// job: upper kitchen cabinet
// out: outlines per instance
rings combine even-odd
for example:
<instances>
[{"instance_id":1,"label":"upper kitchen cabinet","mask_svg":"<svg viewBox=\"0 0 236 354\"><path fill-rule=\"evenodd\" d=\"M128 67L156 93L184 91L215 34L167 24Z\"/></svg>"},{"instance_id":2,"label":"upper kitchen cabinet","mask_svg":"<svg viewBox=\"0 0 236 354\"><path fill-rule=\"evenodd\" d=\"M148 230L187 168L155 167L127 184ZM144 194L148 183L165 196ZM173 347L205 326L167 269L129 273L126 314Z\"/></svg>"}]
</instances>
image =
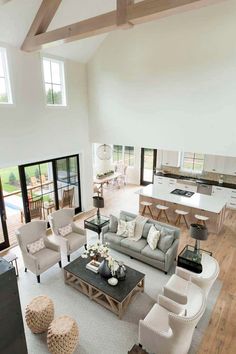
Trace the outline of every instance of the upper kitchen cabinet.
<instances>
[{"instance_id":1,"label":"upper kitchen cabinet","mask_svg":"<svg viewBox=\"0 0 236 354\"><path fill-rule=\"evenodd\" d=\"M165 166L176 167L180 167L180 153L176 151L169 151L163 150L162 153L162 165Z\"/></svg>"},{"instance_id":2,"label":"upper kitchen cabinet","mask_svg":"<svg viewBox=\"0 0 236 354\"><path fill-rule=\"evenodd\" d=\"M225 163L224 174L233 175L235 175L236 177L236 158L234 157L225 157Z\"/></svg>"},{"instance_id":3,"label":"upper kitchen cabinet","mask_svg":"<svg viewBox=\"0 0 236 354\"><path fill-rule=\"evenodd\" d=\"M219 173L230 175L235 175L236 177L236 158L234 157L229 157L213 155L205 155L204 166L204 171L210 172Z\"/></svg>"},{"instance_id":4,"label":"upper kitchen cabinet","mask_svg":"<svg viewBox=\"0 0 236 354\"><path fill-rule=\"evenodd\" d=\"M216 155L205 155L204 162L204 171L218 173L226 173L224 172L225 168L225 157Z\"/></svg>"}]
</instances>

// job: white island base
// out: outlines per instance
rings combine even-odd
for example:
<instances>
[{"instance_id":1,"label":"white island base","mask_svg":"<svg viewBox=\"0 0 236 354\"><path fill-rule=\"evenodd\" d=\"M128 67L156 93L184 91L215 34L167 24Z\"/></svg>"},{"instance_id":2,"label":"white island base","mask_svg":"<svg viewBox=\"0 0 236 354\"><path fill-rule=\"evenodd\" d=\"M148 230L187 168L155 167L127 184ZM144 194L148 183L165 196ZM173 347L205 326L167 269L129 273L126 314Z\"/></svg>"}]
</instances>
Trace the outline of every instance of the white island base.
<instances>
[{"instance_id":1,"label":"white island base","mask_svg":"<svg viewBox=\"0 0 236 354\"><path fill-rule=\"evenodd\" d=\"M178 216L175 212L176 209L187 211L189 214L186 216L188 224L195 223L199 221L194 217L196 214L206 216L210 219L206 223L209 233L214 233L219 234L224 224L225 215L226 207L227 200L221 198L217 198L213 196L203 195L196 192L191 198L171 194L171 190L159 188L153 185L149 185L136 192L139 196L139 212L142 213L143 207L140 203L143 201L147 201L152 203L152 207L151 207L154 217L158 216L158 211L156 207L157 204L168 206L170 208L166 211L170 220L170 223L174 223Z\"/></svg>"}]
</instances>

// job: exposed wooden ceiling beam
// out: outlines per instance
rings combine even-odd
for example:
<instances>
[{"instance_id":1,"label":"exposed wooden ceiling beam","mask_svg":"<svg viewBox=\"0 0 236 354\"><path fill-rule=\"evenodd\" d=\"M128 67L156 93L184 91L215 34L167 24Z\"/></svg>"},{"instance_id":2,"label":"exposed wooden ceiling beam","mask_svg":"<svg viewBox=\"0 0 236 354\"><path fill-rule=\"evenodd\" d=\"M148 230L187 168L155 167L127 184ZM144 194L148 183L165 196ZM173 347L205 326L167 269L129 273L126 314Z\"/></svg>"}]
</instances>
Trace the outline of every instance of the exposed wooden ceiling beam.
<instances>
[{"instance_id":1,"label":"exposed wooden ceiling beam","mask_svg":"<svg viewBox=\"0 0 236 354\"><path fill-rule=\"evenodd\" d=\"M114 11L91 18L54 30L46 32L44 30L49 20L45 21L45 26L43 27L41 22L37 18L38 13L31 27L35 27L40 29L41 33L37 33L33 35L29 35L26 39L22 47L22 49L29 52L39 50L45 47L70 42L81 39L112 31L128 24L137 24L149 21L192 9L197 8L222 1L223 0L147 0L137 3L131 0L118 0L118 11ZM60 0L44 0L41 6L45 3L54 2L54 12L57 3L58 8ZM37 26L38 21L41 23Z\"/></svg>"},{"instance_id":2,"label":"exposed wooden ceiling beam","mask_svg":"<svg viewBox=\"0 0 236 354\"><path fill-rule=\"evenodd\" d=\"M116 20L117 26L124 28L129 28L133 26L128 20L128 6L132 5L134 4L134 0L117 0L117 22Z\"/></svg>"},{"instance_id":3,"label":"exposed wooden ceiling beam","mask_svg":"<svg viewBox=\"0 0 236 354\"><path fill-rule=\"evenodd\" d=\"M48 28L62 0L43 0L38 11L30 28L24 42L23 43L21 49L22 49L27 51L28 43L35 36L44 33Z\"/></svg>"}]
</instances>

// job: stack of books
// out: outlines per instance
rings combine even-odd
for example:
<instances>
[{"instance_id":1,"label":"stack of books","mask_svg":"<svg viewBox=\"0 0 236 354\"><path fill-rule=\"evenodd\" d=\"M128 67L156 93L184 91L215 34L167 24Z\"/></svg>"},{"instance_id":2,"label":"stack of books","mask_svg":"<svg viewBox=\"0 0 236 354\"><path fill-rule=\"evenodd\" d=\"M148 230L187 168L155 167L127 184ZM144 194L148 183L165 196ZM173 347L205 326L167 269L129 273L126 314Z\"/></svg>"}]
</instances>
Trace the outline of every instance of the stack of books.
<instances>
[{"instance_id":1,"label":"stack of books","mask_svg":"<svg viewBox=\"0 0 236 354\"><path fill-rule=\"evenodd\" d=\"M99 265L100 267L100 262L94 260L90 261L88 264L87 262L86 269L88 269L94 272L94 273L98 273Z\"/></svg>"}]
</instances>

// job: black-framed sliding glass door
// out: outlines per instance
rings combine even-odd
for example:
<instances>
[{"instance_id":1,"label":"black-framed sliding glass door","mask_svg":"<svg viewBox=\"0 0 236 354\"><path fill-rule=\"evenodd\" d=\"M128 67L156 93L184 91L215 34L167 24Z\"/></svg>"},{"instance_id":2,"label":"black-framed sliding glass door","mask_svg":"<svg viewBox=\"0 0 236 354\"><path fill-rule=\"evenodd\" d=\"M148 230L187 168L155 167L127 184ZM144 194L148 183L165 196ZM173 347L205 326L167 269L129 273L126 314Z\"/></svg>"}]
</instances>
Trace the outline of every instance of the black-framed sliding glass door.
<instances>
[{"instance_id":1,"label":"black-framed sliding glass door","mask_svg":"<svg viewBox=\"0 0 236 354\"><path fill-rule=\"evenodd\" d=\"M57 183L56 187L58 194L59 209L69 207L75 208L76 213L81 211L80 183L79 164L79 157L77 154L76 156L72 156L55 160L56 178L56 183Z\"/></svg>"},{"instance_id":2,"label":"black-framed sliding glass door","mask_svg":"<svg viewBox=\"0 0 236 354\"><path fill-rule=\"evenodd\" d=\"M9 247L9 242L7 226L6 221L6 214L2 188L1 177L0 180L0 250L2 250L8 247Z\"/></svg>"},{"instance_id":3,"label":"black-framed sliding glass door","mask_svg":"<svg viewBox=\"0 0 236 354\"><path fill-rule=\"evenodd\" d=\"M79 169L79 156L77 155L70 156L19 166L19 171L21 183L22 195L24 211L24 221L28 222L35 219L47 220L48 215L53 211L61 208L74 207L76 213L81 212L80 182Z\"/></svg>"},{"instance_id":4,"label":"black-framed sliding glass door","mask_svg":"<svg viewBox=\"0 0 236 354\"><path fill-rule=\"evenodd\" d=\"M157 156L157 151L156 149L142 148L141 151L141 161L140 180L140 184L143 185L147 185L153 183L154 175L154 170L156 166Z\"/></svg>"}]
</instances>

